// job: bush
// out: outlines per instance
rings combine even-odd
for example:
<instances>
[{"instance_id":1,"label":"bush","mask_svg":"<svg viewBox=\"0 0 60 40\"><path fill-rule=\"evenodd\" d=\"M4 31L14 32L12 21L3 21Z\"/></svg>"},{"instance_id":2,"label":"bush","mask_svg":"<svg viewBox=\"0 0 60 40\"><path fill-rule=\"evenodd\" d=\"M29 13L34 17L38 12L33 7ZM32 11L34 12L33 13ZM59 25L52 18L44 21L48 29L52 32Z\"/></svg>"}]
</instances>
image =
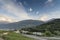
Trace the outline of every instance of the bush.
<instances>
[{"instance_id":1,"label":"bush","mask_svg":"<svg viewBox=\"0 0 60 40\"><path fill-rule=\"evenodd\" d=\"M54 31L54 33L56 36L60 36L60 31Z\"/></svg>"},{"instance_id":2,"label":"bush","mask_svg":"<svg viewBox=\"0 0 60 40\"><path fill-rule=\"evenodd\" d=\"M48 37L52 36L52 33L50 31L46 31L44 34L44 36L48 36Z\"/></svg>"}]
</instances>

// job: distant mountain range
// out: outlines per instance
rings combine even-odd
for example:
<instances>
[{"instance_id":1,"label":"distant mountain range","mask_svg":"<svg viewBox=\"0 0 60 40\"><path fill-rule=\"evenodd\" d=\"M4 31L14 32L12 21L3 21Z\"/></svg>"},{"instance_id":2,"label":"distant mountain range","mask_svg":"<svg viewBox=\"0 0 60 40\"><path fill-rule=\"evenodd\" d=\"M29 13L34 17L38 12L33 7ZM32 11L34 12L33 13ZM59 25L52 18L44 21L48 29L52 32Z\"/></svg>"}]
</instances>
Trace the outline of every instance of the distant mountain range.
<instances>
[{"instance_id":1,"label":"distant mountain range","mask_svg":"<svg viewBox=\"0 0 60 40\"><path fill-rule=\"evenodd\" d=\"M0 25L3 24L7 24L11 22L4 21L0 21Z\"/></svg>"},{"instance_id":2,"label":"distant mountain range","mask_svg":"<svg viewBox=\"0 0 60 40\"><path fill-rule=\"evenodd\" d=\"M44 22L43 21L35 20L25 20L21 21L12 23L4 22L0 22L0 29L19 29L25 27L31 27L43 24ZM1 25L1 23L2 23L2 24Z\"/></svg>"},{"instance_id":3,"label":"distant mountain range","mask_svg":"<svg viewBox=\"0 0 60 40\"><path fill-rule=\"evenodd\" d=\"M0 29L19 29L27 27L33 27L31 28L35 27L37 27L35 28L39 30L44 29L42 30L47 29L47 27L52 29L53 27L56 28L60 28L60 19L55 19L45 22L37 20L24 20L17 22L12 23L4 22L0 22ZM39 25L39 26L38 27L38 25Z\"/></svg>"}]
</instances>

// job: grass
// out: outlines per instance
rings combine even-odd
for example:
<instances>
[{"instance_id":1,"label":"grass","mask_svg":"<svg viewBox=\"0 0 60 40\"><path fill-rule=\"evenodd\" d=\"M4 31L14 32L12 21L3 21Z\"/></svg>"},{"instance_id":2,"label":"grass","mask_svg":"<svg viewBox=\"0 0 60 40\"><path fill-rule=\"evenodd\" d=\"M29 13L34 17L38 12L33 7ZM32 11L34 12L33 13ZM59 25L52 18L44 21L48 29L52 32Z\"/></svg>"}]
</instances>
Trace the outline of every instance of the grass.
<instances>
[{"instance_id":1,"label":"grass","mask_svg":"<svg viewBox=\"0 0 60 40\"><path fill-rule=\"evenodd\" d=\"M4 35L1 37L5 40L34 40L34 39L27 37L21 35L21 34L13 32L9 32L9 34L5 35Z\"/></svg>"}]
</instances>

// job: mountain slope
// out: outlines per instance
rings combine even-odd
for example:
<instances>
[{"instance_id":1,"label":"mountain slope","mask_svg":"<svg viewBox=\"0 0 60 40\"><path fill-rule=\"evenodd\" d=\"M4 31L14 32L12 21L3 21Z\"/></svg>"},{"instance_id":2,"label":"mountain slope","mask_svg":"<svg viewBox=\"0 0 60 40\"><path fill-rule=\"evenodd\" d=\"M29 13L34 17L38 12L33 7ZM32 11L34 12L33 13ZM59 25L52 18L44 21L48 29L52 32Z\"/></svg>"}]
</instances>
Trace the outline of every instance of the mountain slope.
<instances>
[{"instance_id":1,"label":"mountain slope","mask_svg":"<svg viewBox=\"0 0 60 40\"><path fill-rule=\"evenodd\" d=\"M52 20L51 20L42 24L42 25L37 26L33 28L34 27L30 28L23 28L26 30L27 29L29 31L36 31L40 32L38 31L42 32L49 31L53 32L56 31L60 31L60 19L54 19Z\"/></svg>"},{"instance_id":2,"label":"mountain slope","mask_svg":"<svg viewBox=\"0 0 60 40\"><path fill-rule=\"evenodd\" d=\"M60 19L56 19L52 20L48 22L38 26L36 26L36 30L39 31L47 31L45 30L50 31L60 31Z\"/></svg>"}]
</instances>

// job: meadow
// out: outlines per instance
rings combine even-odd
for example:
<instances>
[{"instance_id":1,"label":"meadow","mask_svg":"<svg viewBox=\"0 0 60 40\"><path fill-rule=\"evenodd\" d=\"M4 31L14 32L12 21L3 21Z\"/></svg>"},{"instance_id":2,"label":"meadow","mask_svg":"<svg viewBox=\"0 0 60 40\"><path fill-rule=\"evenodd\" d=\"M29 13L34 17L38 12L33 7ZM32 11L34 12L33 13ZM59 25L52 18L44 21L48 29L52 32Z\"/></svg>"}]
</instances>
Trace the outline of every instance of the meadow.
<instances>
[{"instance_id":1,"label":"meadow","mask_svg":"<svg viewBox=\"0 0 60 40\"><path fill-rule=\"evenodd\" d=\"M21 35L23 34L12 32L14 31L0 31L0 38L3 38L5 40L34 40L34 39L23 36ZM9 34L4 34L6 35L2 34L5 32Z\"/></svg>"}]
</instances>

